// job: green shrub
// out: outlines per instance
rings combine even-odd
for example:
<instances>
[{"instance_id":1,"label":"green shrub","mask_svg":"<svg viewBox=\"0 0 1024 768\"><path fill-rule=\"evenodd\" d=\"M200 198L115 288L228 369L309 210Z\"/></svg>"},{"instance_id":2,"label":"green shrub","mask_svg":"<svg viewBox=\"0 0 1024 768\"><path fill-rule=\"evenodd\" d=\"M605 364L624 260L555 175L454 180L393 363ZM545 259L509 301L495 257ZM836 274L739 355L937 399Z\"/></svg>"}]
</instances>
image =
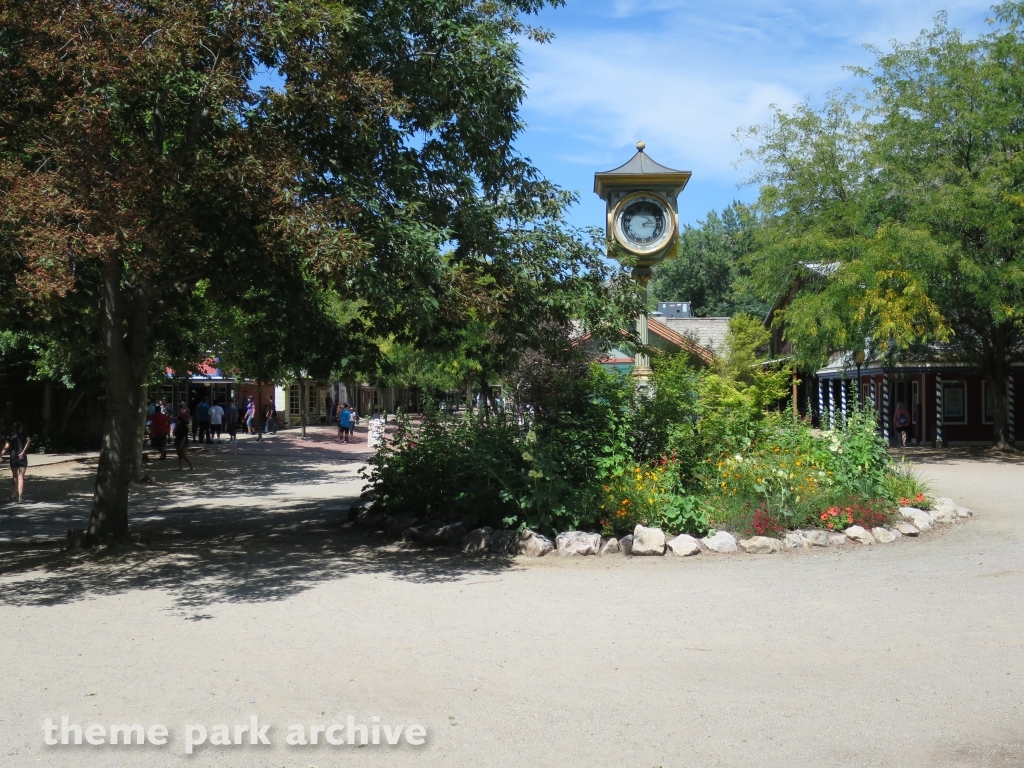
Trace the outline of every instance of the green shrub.
<instances>
[{"instance_id":1,"label":"green shrub","mask_svg":"<svg viewBox=\"0 0 1024 768\"><path fill-rule=\"evenodd\" d=\"M377 508L385 514L408 514L447 521L463 520L468 525L489 525L501 527L501 521L518 513L518 508L513 499L522 490L528 469L522 455L521 437L518 426L501 416L485 422L469 418L454 418L435 413L428 415L414 433L405 422L401 423L394 442L385 444L369 462L371 468L368 478L373 491Z\"/></svg>"},{"instance_id":2,"label":"green shrub","mask_svg":"<svg viewBox=\"0 0 1024 768\"><path fill-rule=\"evenodd\" d=\"M663 456L661 461L649 466L635 466L615 473L603 487L604 499L600 507L602 532L606 535L623 535L631 533L637 524L661 528L667 533L685 532L702 535L707 529L707 518L704 506L699 498L683 493L678 486L678 473L675 460Z\"/></svg>"},{"instance_id":3,"label":"green shrub","mask_svg":"<svg viewBox=\"0 0 1024 768\"><path fill-rule=\"evenodd\" d=\"M834 507L878 510L887 505L889 515L895 506L887 501L886 482L891 464L884 442L876 433L873 414L853 411L837 429L818 432L804 422L783 414L768 414L755 441L744 451L718 457L712 482L707 489L713 496L712 522L743 531L758 527L771 528L769 521L777 521L780 527L786 529L822 524L821 514ZM863 520L874 520L873 513L865 513ZM761 521L755 526L754 518L759 513Z\"/></svg>"},{"instance_id":4,"label":"green shrub","mask_svg":"<svg viewBox=\"0 0 1024 768\"><path fill-rule=\"evenodd\" d=\"M933 501L931 485L917 474L911 463L906 462L905 457L897 464L891 464L888 468L883 483L887 498L900 506L911 506L926 510L930 509Z\"/></svg>"}]
</instances>

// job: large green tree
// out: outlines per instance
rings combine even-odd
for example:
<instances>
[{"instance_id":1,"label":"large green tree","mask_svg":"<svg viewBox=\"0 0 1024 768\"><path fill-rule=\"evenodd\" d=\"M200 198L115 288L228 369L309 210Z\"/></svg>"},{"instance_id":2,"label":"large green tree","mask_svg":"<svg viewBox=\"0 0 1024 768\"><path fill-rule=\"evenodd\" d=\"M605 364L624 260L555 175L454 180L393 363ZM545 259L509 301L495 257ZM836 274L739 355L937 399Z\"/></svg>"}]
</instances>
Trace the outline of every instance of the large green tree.
<instances>
[{"instance_id":1,"label":"large green tree","mask_svg":"<svg viewBox=\"0 0 1024 768\"><path fill-rule=\"evenodd\" d=\"M743 259L752 249L756 219L753 211L739 203L734 203L719 214L713 210L695 226L686 225L680 235L675 258L664 261L654 271L648 291L652 308L660 301L689 301L694 315L699 317L731 316L741 312L763 317L769 307L755 295L742 290Z\"/></svg>"},{"instance_id":2,"label":"large green tree","mask_svg":"<svg viewBox=\"0 0 1024 768\"><path fill-rule=\"evenodd\" d=\"M800 287L787 308L777 316L806 368L819 364L832 352L871 347L876 356L892 359L940 353L978 368L994 394L994 444L1005 447L1008 439L1006 385L1010 364L1023 358L1024 269L1024 3L1013 2L995 6L997 29L976 39L966 39L940 16L933 29L911 43L878 53L874 67L858 71L870 84L864 95L833 95L821 111L804 104L791 113L776 111L773 121L749 132L756 145L749 155L760 164L754 178L760 185L758 243L750 260L752 279L766 298L778 299L795 285Z\"/></svg>"},{"instance_id":3,"label":"large green tree","mask_svg":"<svg viewBox=\"0 0 1024 768\"><path fill-rule=\"evenodd\" d=\"M360 300L366 319L379 332L424 333L444 296L447 271L437 256L439 242L451 244L457 262L484 261L509 225L508 203L526 210L562 205L561 199L513 149L523 92L517 43L525 35L543 40L544 33L523 25L522 15L541 10L545 0L445 0L411 4L397 0L259 0L123 3L106 0L71 0L61 3L1 0L0 19L0 269L8 305L29 313L82 289L82 280L94 279L105 360L106 405L104 435L89 529L93 537L123 535L128 525L128 489L145 383L168 319L184 318L200 287L203 300L231 307L252 288L271 285L279 274L296 284ZM282 89L256 88L251 84L262 69L281 75Z\"/></svg>"}]
</instances>

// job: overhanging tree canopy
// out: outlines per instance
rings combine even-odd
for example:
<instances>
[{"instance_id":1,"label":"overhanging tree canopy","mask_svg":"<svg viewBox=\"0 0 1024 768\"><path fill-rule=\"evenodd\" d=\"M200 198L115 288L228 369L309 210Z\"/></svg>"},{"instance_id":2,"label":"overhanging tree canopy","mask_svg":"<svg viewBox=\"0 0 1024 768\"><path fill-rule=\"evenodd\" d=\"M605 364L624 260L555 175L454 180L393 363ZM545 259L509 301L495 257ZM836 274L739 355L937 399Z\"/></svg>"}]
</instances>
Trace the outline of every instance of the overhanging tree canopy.
<instances>
[{"instance_id":1,"label":"overhanging tree canopy","mask_svg":"<svg viewBox=\"0 0 1024 768\"><path fill-rule=\"evenodd\" d=\"M127 527L127 493L141 406L140 392L167 319L187 309L201 280L206 301L230 307L251 290L270 286L281 273L293 284L359 301L376 331L415 335L427 329L445 296L447 269L438 256L439 243L451 243L457 264L484 261L515 219L558 208L566 201L512 149L523 92L516 41L524 33L543 40L545 33L525 27L520 18L548 4L541 0L441 0L437 2L273 0L125 3L103 0L46 3L6 0L0 4L0 267L7 306L31 314L95 281L106 364L106 417L90 530L93 536L122 535ZM265 68L281 73L283 89L254 89L254 76Z\"/></svg>"},{"instance_id":2,"label":"overhanging tree canopy","mask_svg":"<svg viewBox=\"0 0 1024 768\"><path fill-rule=\"evenodd\" d=\"M864 98L836 95L819 112L804 104L789 115L778 109L772 122L749 132L757 147L748 154L760 164L753 180L760 183L758 243L750 261L752 280L770 300L782 295L810 265L825 278L808 283L778 317L805 367L819 365L831 352L859 350L867 338L878 354L895 358L911 349L941 344L944 353L980 368L994 395L994 443L1008 444L1006 384L1010 363L1024 357L1024 65L1024 4L1010 1L994 8L1001 27L989 34L969 41L938 18L934 29L888 53L878 53L875 67L859 72L872 83Z\"/></svg>"}]
</instances>

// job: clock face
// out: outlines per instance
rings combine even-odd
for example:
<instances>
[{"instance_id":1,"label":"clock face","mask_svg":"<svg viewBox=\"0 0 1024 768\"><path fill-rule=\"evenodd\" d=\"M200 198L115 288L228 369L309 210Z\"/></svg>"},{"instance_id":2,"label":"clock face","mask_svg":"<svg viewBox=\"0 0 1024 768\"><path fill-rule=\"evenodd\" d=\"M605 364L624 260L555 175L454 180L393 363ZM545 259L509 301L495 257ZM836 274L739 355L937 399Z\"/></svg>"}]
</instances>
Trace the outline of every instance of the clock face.
<instances>
[{"instance_id":1,"label":"clock face","mask_svg":"<svg viewBox=\"0 0 1024 768\"><path fill-rule=\"evenodd\" d=\"M632 250L643 251L650 251L662 246L670 235L670 213L658 199L644 195L626 202L619 212L616 223L620 241L623 245Z\"/></svg>"}]
</instances>

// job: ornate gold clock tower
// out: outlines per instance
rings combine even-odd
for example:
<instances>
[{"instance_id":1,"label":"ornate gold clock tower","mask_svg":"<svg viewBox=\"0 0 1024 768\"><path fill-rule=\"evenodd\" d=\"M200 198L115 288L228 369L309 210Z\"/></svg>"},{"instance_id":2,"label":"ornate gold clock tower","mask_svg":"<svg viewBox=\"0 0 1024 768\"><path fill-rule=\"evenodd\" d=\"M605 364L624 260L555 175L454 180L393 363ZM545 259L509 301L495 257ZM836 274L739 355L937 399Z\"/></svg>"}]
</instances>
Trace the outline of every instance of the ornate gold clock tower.
<instances>
[{"instance_id":1,"label":"ornate gold clock tower","mask_svg":"<svg viewBox=\"0 0 1024 768\"><path fill-rule=\"evenodd\" d=\"M612 170L595 174L594 192L606 202L606 237L628 253L633 263L633 277L646 289L654 267L666 258L673 258L679 232L677 199L691 177L691 172L670 169L655 162L645 152L645 143L637 142L637 152L626 164ZM645 385L652 373L646 353L637 352L633 373L640 385ZM647 314L642 312L637 322L638 335L643 346L648 346Z\"/></svg>"}]
</instances>

